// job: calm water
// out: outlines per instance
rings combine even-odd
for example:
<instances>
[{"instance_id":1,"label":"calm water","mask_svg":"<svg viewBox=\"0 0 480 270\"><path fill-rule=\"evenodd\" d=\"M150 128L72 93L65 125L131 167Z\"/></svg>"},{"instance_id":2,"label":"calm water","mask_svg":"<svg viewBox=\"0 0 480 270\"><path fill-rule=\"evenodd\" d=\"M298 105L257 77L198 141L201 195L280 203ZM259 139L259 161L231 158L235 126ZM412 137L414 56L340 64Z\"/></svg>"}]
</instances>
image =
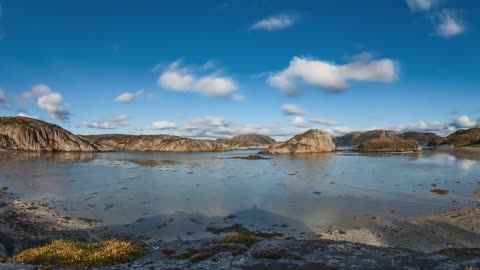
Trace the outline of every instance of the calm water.
<instances>
[{"instance_id":1,"label":"calm water","mask_svg":"<svg viewBox=\"0 0 480 270\"><path fill-rule=\"evenodd\" d=\"M280 231L297 237L301 236L308 237L330 226L359 226L371 219L402 219L475 204L478 202L472 193L480 187L480 161L455 157L445 153L426 152L422 154L374 156L342 153L295 157L277 156L267 160L251 160L231 159L231 157L246 156L257 151L251 149L233 152L184 154L174 153L122 153L44 154L0 152L0 185L6 185L22 199L37 202L46 202L64 215L102 220L101 224L116 230L140 233L167 240L177 238L188 239L212 235L204 230L208 226L222 227L238 222L249 228ZM444 196L431 193L433 183L437 188L449 190L449 194ZM232 214L237 217L226 218Z\"/></svg>"}]
</instances>

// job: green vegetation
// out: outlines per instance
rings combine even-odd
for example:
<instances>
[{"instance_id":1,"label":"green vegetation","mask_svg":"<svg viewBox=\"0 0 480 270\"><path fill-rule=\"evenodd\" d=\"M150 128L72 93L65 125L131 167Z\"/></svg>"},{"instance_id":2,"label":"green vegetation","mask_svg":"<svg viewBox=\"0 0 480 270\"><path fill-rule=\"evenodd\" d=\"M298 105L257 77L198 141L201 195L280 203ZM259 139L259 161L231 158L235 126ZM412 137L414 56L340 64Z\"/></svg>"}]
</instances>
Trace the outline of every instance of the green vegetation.
<instances>
[{"instance_id":1,"label":"green vegetation","mask_svg":"<svg viewBox=\"0 0 480 270\"><path fill-rule=\"evenodd\" d=\"M144 247L140 245L132 243L115 240L111 240L90 244L70 241L58 240L48 245L36 248L29 249L22 252L9 260L12 263L17 263L37 265L52 267L71 268L102 267L111 266L132 261L144 255Z\"/></svg>"},{"instance_id":2,"label":"green vegetation","mask_svg":"<svg viewBox=\"0 0 480 270\"><path fill-rule=\"evenodd\" d=\"M477 143L475 144L470 145L467 147L480 148L480 143Z\"/></svg>"},{"instance_id":3,"label":"green vegetation","mask_svg":"<svg viewBox=\"0 0 480 270\"><path fill-rule=\"evenodd\" d=\"M230 243L243 244L247 246L250 246L262 240L262 239L252 234L246 233L237 233L239 234L227 236L221 241L225 243Z\"/></svg>"}]
</instances>

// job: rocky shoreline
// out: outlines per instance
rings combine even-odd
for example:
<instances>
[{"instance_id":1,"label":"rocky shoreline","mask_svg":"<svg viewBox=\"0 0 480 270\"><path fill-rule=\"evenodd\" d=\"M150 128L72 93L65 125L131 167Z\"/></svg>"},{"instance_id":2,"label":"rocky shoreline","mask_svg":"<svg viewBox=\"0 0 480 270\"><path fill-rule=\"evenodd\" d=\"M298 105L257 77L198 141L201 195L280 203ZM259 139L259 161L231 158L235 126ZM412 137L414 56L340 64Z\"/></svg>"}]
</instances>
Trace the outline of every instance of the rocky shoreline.
<instances>
[{"instance_id":1,"label":"rocky shoreline","mask_svg":"<svg viewBox=\"0 0 480 270\"><path fill-rule=\"evenodd\" d=\"M332 228L326 233L316 236L320 239L297 239L272 232L251 232L239 225L228 229L217 228L218 233L244 233L260 237L261 241L252 245L241 243L226 243L223 239L225 234L203 239L186 241L156 242L146 241L149 247L145 256L134 262L104 269L284 269L379 269L438 269L479 269L466 267L480 267L480 248L474 248L480 246L480 204L475 207L464 208L384 226L375 231L364 228L342 229ZM134 241L142 239L131 235L121 235L110 232L92 220L62 216L47 205L38 205L24 202L8 191L8 187L2 187L0 193L0 214L2 218L0 225L0 253L1 257L10 256L24 249L43 245L59 239L94 242L114 237ZM0 269L18 269L19 265L0 264ZM389 242L381 242L380 234L388 235ZM35 267L21 265L22 269L36 269Z\"/></svg>"}]
</instances>

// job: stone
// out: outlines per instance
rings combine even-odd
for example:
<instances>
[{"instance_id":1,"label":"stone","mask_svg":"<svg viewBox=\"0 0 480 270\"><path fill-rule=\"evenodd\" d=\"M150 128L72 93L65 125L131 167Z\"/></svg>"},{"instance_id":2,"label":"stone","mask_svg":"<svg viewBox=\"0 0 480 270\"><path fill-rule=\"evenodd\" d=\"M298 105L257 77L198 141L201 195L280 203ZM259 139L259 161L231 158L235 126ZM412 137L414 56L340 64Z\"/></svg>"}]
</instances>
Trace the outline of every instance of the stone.
<instances>
[{"instance_id":1,"label":"stone","mask_svg":"<svg viewBox=\"0 0 480 270\"><path fill-rule=\"evenodd\" d=\"M363 152L417 152L422 151L422 148L418 142L414 140L405 140L394 138L383 138L379 139L375 139L363 143L358 146L357 150Z\"/></svg>"},{"instance_id":2,"label":"stone","mask_svg":"<svg viewBox=\"0 0 480 270\"><path fill-rule=\"evenodd\" d=\"M316 153L331 152L335 151L336 147L332 140L331 135L323 131L316 129L311 129L304 133L296 135L290 139L282 143L273 144L262 152L266 154L303 154Z\"/></svg>"}]
</instances>

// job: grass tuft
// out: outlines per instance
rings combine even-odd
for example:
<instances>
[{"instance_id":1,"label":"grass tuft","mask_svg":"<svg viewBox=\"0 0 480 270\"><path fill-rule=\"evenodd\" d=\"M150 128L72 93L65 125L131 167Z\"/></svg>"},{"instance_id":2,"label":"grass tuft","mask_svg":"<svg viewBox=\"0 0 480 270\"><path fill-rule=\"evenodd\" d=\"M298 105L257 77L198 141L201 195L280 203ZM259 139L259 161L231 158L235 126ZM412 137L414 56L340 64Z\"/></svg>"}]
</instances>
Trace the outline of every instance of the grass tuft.
<instances>
[{"instance_id":1,"label":"grass tuft","mask_svg":"<svg viewBox=\"0 0 480 270\"><path fill-rule=\"evenodd\" d=\"M256 243L262 240L262 239L252 234L244 233L238 233L238 234L226 236L222 241L224 243L245 244L243 245L250 246L251 246Z\"/></svg>"},{"instance_id":2,"label":"grass tuft","mask_svg":"<svg viewBox=\"0 0 480 270\"><path fill-rule=\"evenodd\" d=\"M17 263L66 268L104 267L111 266L132 261L144 255L144 248L140 245L132 243L115 240L110 240L91 244L61 240L57 240L45 246L29 249L22 252L9 260L12 263Z\"/></svg>"}]
</instances>

